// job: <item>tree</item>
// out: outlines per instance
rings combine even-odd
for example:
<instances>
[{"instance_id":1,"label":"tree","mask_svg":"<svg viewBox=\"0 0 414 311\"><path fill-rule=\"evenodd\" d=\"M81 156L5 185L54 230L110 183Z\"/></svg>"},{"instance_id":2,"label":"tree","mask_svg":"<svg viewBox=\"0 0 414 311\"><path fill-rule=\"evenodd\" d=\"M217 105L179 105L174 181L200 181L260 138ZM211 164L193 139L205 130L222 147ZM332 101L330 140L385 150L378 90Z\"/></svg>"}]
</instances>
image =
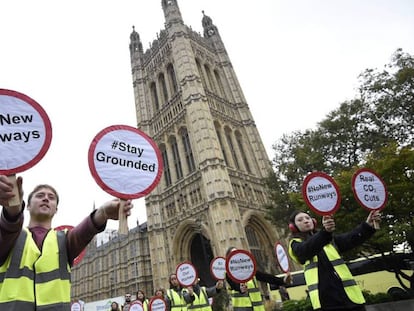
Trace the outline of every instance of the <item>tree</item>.
<instances>
[{"instance_id":1,"label":"tree","mask_svg":"<svg viewBox=\"0 0 414 311\"><path fill-rule=\"evenodd\" d=\"M285 134L273 147L275 154L273 161L273 170L265 181L267 185L271 202L268 206L269 218L276 224L286 226L290 213L296 209L307 209L301 194L302 183L307 174L314 171L322 171L332 176L339 185L342 198L342 206L336 216L338 230L347 230L354 226L357 219L363 220L368 212L359 207L353 195L350 183L354 172L361 166L370 167L380 175L388 185L389 201L384 211L386 227L363 249L368 251L390 250L393 246L407 240L413 233L410 229L412 224L413 190L414 114L414 58L398 49L393 55L390 62L383 71L367 69L360 76L359 94L355 99L341 104L338 108L327 115L317 126L316 130L297 131L289 135Z\"/></svg>"}]
</instances>

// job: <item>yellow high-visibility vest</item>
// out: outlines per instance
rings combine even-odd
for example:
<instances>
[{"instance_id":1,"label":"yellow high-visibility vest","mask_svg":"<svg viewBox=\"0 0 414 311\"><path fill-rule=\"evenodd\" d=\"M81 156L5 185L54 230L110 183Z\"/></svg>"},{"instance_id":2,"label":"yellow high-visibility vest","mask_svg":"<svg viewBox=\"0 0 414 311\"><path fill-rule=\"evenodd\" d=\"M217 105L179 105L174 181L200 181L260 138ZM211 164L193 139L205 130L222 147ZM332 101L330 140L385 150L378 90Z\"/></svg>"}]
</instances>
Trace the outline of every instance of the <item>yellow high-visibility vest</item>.
<instances>
[{"instance_id":1,"label":"yellow high-visibility vest","mask_svg":"<svg viewBox=\"0 0 414 311\"><path fill-rule=\"evenodd\" d=\"M335 271L341 280L346 294L351 301L357 304L363 304L365 301L361 290L354 279L349 269L335 247L331 244L324 245L323 251L326 253L327 257L333 266ZM314 257L304 263L304 276L308 289L309 295L313 308L316 309L321 308L319 296L318 279L318 260L316 255ZM289 255L295 262L299 263L298 259L293 252L291 245L293 241L302 242L298 237L290 241L289 246Z\"/></svg>"},{"instance_id":2,"label":"yellow high-visibility vest","mask_svg":"<svg viewBox=\"0 0 414 311\"><path fill-rule=\"evenodd\" d=\"M205 286L200 286L200 291L198 295L194 293L195 298L193 302L188 306L188 309L191 310L196 311L194 310L201 311L211 311L212 309L209 303L208 297Z\"/></svg>"},{"instance_id":3,"label":"yellow high-visibility vest","mask_svg":"<svg viewBox=\"0 0 414 311\"><path fill-rule=\"evenodd\" d=\"M262 296L260 290L257 285L257 280L254 278L246 283L247 287L247 293L243 294L238 291L231 290L232 301L233 311L244 311L248 310L259 311L265 311Z\"/></svg>"},{"instance_id":4,"label":"yellow high-visibility vest","mask_svg":"<svg viewBox=\"0 0 414 311\"><path fill-rule=\"evenodd\" d=\"M42 251L40 251L32 237L31 232L25 228L21 232L13 248L5 262L0 267L0 310L38 311L47 310L61 311L70 309L70 275L71 269L68 262L68 256L66 246L66 231L60 231L50 230L47 234L43 243Z\"/></svg>"},{"instance_id":5,"label":"yellow high-visibility vest","mask_svg":"<svg viewBox=\"0 0 414 311\"><path fill-rule=\"evenodd\" d=\"M168 289L167 291L167 295L170 301L170 305L171 309L170 311L187 311L187 304L184 299L182 293L179 293L172 289Z\"/></svg>"}]
</instances>

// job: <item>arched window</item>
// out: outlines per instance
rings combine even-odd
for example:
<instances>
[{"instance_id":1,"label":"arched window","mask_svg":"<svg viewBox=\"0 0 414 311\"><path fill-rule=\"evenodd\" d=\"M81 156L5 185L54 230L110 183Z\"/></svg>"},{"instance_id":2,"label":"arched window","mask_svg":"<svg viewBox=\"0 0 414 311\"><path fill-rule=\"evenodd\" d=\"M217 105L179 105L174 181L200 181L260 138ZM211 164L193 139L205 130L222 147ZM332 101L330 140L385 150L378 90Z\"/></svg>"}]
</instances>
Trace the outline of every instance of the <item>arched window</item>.
<instances>
[{"instance_id":1,"label":"arched window","mask_svg":"<svg viewBox=\"0 0 414 311\"><path fill-rule=\"evenodd\" d=\"M155 111L158 111L159 109L159 101L156 86L155 82L152 82L150 86L150 88L151 96Z\"/></svg>"},{"instance_id":2,"label":"arched window","mask_svg":"<svg viewBox=\"0 0 414 311\"><path fill-rule=\"evenodd\" d=\"M174 93L174 94L178 91L178 87L175 73L174 68L172 64L169 64L167 68L168 80L169 80L170 88Z\"/></svg>"},{"instance_id":3,"label":"arched window","mask_svg":"<svg viewBox=\"0 0 414 311\"><path fill-rule=\"evenodd\" d=\"M188 169L189 172L192 172L196 169L192 150L188 133L187 129L183 129L181 133L182 140L184 148L185 156Z\"/></svg>"},{"instance_id":4,"label":"arched window","mask_svg":"<svg viewBox=\"0 0 414 311\"><path fill-rule=\"evenodd\" d=\"M176 172L176 176L178 180L182 179L183 175L181 162L180 159L179 151L177 142L175 138L171 138L170 143L172 151L173 158L175 170Z\"/></svg>"},{"instance_id":5,"label":"arched window","mask_svg":"<svg viewBox=\"0 0 414 311\"><path fill-rule=\"evenodd\" d=\"M163 105L166 105L168 101L168 93L166 85L165 78L163 73L161 73L158 78L159 84L161 88L162 92L162 97L163 95L162 101Z\"/></svg>"},{"instance_id":6,"label":"arched window","mask_svg":"<svg viewBox=\"0 0 414 311\"><path fill-rule=\"evenodd\" d=\"M246 234L248 242L250 249L256 260L258 266L258 270L264 271L263 270L265 269L266 265L266 259L265 261L266 256L262 250L262 246L257 235L256 231L251 226L247 226L245 229Z\"/></svg>"}]
</instances>

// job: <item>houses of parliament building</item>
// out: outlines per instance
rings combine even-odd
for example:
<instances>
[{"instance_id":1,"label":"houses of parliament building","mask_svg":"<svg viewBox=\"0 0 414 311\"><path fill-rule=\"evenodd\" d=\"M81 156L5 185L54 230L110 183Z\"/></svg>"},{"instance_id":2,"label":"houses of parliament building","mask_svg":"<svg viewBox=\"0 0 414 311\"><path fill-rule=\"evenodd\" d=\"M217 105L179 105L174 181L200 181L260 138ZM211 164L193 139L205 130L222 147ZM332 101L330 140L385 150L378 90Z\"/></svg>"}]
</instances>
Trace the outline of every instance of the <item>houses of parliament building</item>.
<instances>
[{"instance_id":1,"label":"houses of parliament building","mask_svg":"<svg viewBox=\"0 0 414 311\"><path fill-rule=\"evenodd\" d=\"M91 242L81 262L72 268L72 298L90 302L123 295L127 292L133 293L142 288L149 298L157 287L168 288L168 276L175 271L177 265L185 261L191 262L197 270L202 285L213 285L214 281L210 273L210 262L215 257L224 255L230 246L248 250L254 254L258 270L277 273L274 245L281 238L280 234L265 217L266 213L264 206L268 200L263 180L272 168L260 136L217 27L209 16L203 13L202 20L203 34L197 33L184 23L177 0L162 0L161 4L165 19L165 27L157 36L148 49L144 51L138 30L133 28L129 45L136 113L137 127L151 137L160 149L164 168L161 181L145 199L147 222L132 228L126 236L115 234L105 243Z\"/></svg>"}]
</instances>

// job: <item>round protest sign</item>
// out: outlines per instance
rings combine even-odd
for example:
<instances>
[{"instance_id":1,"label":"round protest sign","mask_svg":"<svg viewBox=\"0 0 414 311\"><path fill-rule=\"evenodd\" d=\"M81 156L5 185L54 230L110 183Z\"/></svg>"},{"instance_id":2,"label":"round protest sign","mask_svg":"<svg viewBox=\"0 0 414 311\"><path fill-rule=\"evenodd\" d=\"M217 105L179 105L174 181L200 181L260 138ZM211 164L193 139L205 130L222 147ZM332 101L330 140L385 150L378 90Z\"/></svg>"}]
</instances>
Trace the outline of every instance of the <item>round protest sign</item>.
<instances>
[{"instance_id":1,"label":"round protest sign","mask_svg":"<svg viewBox=\"0 0 414 311\"><path fill-rule=\"evenodd\" d=\"M159 297L153 297L149 302L149 310L152 311L166 311L166 304L165 300Z\"/></svg>"},{"instance_id":2,"label":"round protest sign","mask_svg":"<svg viewBox=\"0 0 414 311\"><path fill-rule=\"evenodd\" d=\"M283 272L285 272L285 273L289 272L290 268L289 262L286 250L285 249L281 244L282 243L278 242L275 245L275 251L278 262L278 264Z\"/></svg>"},{"instance_id":3,"label":"round protest sign","mask_svg":"<svg viewBox=\"0 0 414 311\"><path fill-rule=\"evenodd\" d=\"M305 201L308 206L316 213L320 215L330 215L335 213L340 206L341 199L339 189L333 178L326 174L321 172L313 172L306 177L303 184L302 189L302 194Z\"/></svg>"},{"instance_id":4,"label":"round protest sign","mask_svg":"<svg viewBox=\"0 0 414 311\"><path fill-rule=\"evenodd\" d=\"M87 249L83 249L81 253L75 258L73 262L73 266L77 265L83 258L85 256L86 250ZM69 225L60 225L62 226L55 227L54 230L59 231L64 231L66 229L70 230L74 228L73 226Z\"/></svg>"},{"instance_id":5,"label":"round protest sign","mask_svg":"<svg viewBox=\"0 0 414 311\"><path fill-rule=\"evenodd\" d=\"M176 269L176 275L177 279L181 286L185 287L193 285L197 279L197 272L195 268L191 263L187 262L182 262L184 263L179 264Z\"/></svg>"},{"instance_id":6,"label":"round protest sign","mask_svg":"<svg viewBox=\"0 0 414 311\"><path fill-rule=\"evenodd\" d=\"M90 170L92 175L97 183L103 190L112 195L122 199L135 199L146 195L151 192L160 180L162 173L162 164L160 151L153 140L143 132L133 127L125 125L115 125L106 128L99 132L93 140L90 146L88 156Z\"/></svg>"},{"instance_id":7,"label":"round protest sign","mask_svg":"<svg viewBox=\"0 0 414 311\"><path fill-rule=\"evenodd\" d=\"M210 271L212 276L217 280L224 280L225 278L226 267L225 265L226 261L224 257L222 257L218 256L213 259L210 264Z\"/></svg>"},{"instance_id":8,"label":"round protest sign","mask_svg":"<svg viewBox=\"0 0 414 311\"><path fill-rule=\"evenodd\" d=\"M388 196L385 183L381 178L381 177L371 170L366 168L362 168L355 172L352 179L352 189L355 197L361 206L362 206L369 210L380 210L384 208L387 201Z\"/></svg>"},{"instance_id":9,"label":"round protest sign","mask_svg":"<svg viewBox=\"0 0 414 311\"><path fill-rule=\"evenodd\" d=\"M226 261L226 272L229 277L234 281L238 283L243 283L248 281L252 279L256 272L256 262L254 256L249 252L245 250L234 250L227 256Z\"/></svg>"},{"instance_id":10,"label":"round protest sign","mask_svg":"<svg viewBox=\"0 0 414 311\"><path fill-rule=\"evenodd\" d=\"M27 170L39 162L43 157L47 151L50 145L52 137L52 129L50 121L46 113L40 105L31 98L21 93L15 91L0 89L0 174L11 175Z\"/></svg>"},{"instance_id":11,"label":"round protest sign","mask_svg":"<svg viewBox=\"0 0 414 311\"><path fill-rule=\"evenodd\" d=\"M129 311L144 311L143 305L142 305L141 301L137 300L134 301L130 304Z\"/></svg>"},{"instance_id":12,"label":"round protest sign","mask_svg":"<svg viewBox=\"0 0 414 311\"><path fill-rule=\"evenodd\" d=\"M81 304L78 302L73 302L71 305L71 309L69 310L74 311L81 311Z\"/></svg>"}]
</instances>

